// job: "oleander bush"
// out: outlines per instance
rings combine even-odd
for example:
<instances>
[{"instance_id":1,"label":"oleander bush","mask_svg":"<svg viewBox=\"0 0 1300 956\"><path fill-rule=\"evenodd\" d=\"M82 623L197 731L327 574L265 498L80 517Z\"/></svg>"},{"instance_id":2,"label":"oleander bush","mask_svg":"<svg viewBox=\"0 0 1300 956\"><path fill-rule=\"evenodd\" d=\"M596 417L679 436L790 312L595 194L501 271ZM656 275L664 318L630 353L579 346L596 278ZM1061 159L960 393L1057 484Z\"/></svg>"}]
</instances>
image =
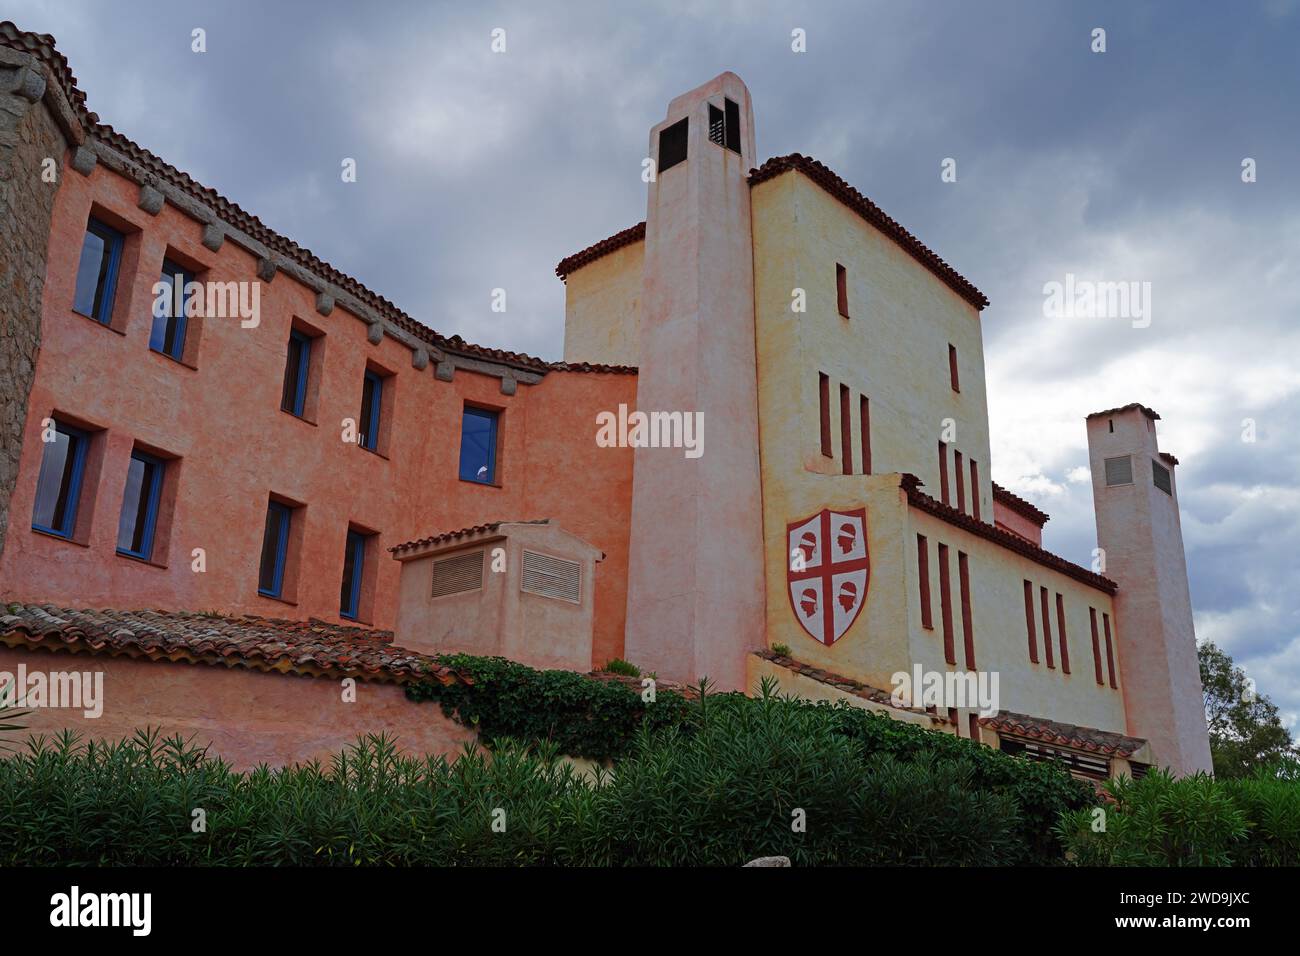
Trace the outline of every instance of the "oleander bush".
<instances>
[{"instance_id":1,"label":"oleander bush","mask_svg":"<svg viewBox=\"0 0 1300 956\"><path fill-rule=\"evenodd\" d=\"M1070 860L1083 866L1300 866L1300 784L1266 767L1251 778L1217 780L1203 773L1177 779L1164 772L1152 771L1139 780L1123 778L1107 782L1104 789L1110 800L1098 801L1095 807L1074 810L1063 814L1056 830Z\"/></svg>"}]
</instances>

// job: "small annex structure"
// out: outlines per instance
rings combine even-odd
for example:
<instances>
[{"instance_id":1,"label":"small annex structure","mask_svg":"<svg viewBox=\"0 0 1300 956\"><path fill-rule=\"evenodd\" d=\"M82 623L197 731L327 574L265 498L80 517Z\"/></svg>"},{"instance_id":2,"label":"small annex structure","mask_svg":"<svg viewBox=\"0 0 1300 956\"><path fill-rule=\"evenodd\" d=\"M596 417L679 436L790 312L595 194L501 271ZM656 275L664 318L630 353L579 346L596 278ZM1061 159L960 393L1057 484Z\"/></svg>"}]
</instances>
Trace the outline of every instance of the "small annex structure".
<instances>
[{"instance_id":1,"label":"small annex structure","mask_svg":"<svg viewBox=\"0 0 1300 956\"><path fill-rule=\"evenodd\" d=\"M824 164L798 153L760 160L750 91L729 71L673 99L647 139L656 174L646 189L646 219L561 260L555 271L566 287L564 360L550 361L442 334L98 119L52 38L0 22L0 238L9 254L0 265L0 388L0 573L5 663L26 663L51 647L83 655L118 688L98 736L155 723L203 733L237 760L285 760L318 752L354 726L412 736L420 726L398 702L401 681L447 651L499 654L533 665L587 671L620 657L665 681L751 691L764 676L801 695L841 700L1096 777L1165 766L1183 774L1210 767L1178 505L1177 459L1157 446L1155 412L1131 402L1086 417L1100 560L1043 548L1044 511L993 481L981 319L987 298L941 256ZM880 702L895 675L917 669L998 677L999 700L993 717L958 702L920 712ZM700 423L700 455L661 441L642 448L597 441L597 421L624 408ZM209 291L199 312L152 315L150 290L159 280ZM339 678L363 681L371 710L340 713ZM241 322L242 302L210 293L257 287L258 321ZM413 746L448 753L463 728L442 727ZM158 415L155 395L186 414ZM248 745L249 734L269 734L275 746Z\"/></svg>"}]
</instances>

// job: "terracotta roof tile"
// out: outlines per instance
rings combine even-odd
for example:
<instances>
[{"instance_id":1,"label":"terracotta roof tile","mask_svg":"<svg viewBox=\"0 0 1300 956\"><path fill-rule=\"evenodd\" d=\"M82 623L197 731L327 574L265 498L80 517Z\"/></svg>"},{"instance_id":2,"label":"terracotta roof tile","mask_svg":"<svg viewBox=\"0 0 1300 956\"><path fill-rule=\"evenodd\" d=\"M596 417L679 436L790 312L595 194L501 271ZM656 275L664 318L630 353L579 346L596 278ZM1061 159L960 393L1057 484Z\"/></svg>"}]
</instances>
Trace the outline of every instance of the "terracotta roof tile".
<instances>
[{"instance_id":1,"label":"terracotta roof tile","mask_svg":"<svg viewBox=\"0 0 1300 956\"><path fill-rule=\"evenodd\" d=\"M550 518L519 521L498 521L477 525L405 542L390 547L389 551L395 554L400 552L458 540L464 538L472 538L493 533L503 524L549 524Z\"/></svg>"},{"instance_id":2,"label":"terracotta roof tile","mask_svg":"<svg viewBox=\"0 0 1300 956\"><path fill-rule=\"evenodd\" d=\"M1146 745L1147 740L1116 733L1009 712L1001 712L990 717L980 717L978 723L1003 733L1040 742L1109 756L1128 757Z\"/></svg>"},{"instance_id":3,"label":"terracotta roof tile","mask_svg":"<svg viewBox=\"0 0 1300 956\"><path fill-rule=\"evenodd\" d=\"M985 295L899 223L890 217L878 206L822 163L798 153L788 155L769 159L759 168L751 171L749 178L751 187L790 171L797 171L807 176L850 209L887 235L964 299L980 311L990 305Z\"/></svg>"},{"instance_id":4,"label":"terracotta roof tile","mask_svg":"<svg viewBox=\"0 0 1300 956\"><path fill-rule=\"evenodd\" d=\"M1149 418L1153 420L1160 420L1161 416L1150 408L1139 403L1134 402L1126 405L1105 410L1091 413L1086 416L1087 419L1117 414L1133 410L1139 410Z\"/></svg>"},{"instance_id":5,"label":"terracotta roof tile","mask_svg":"<svg viewBox=\"0 0 1300 956\"><path fill-rule=\"evenodd\" d=\"M1006 507L1029 520L1041 528L1050 516L1022 498L994 482L992 486L994 500L1006 506Z\"/></svg>"},{"instance_id":6,"label":"terracotta roof tile","mask_svg":"<svg viewBox=\"0 0 1300 956\"><path fill-rule=\"evenodd\" d=\"M645 239L646 233L646 222L642 221L561 260L555 270L557 276L563 280L570 274L585 265L619 249Z\"/></svg>"},{"instance_id":7,"label":"terracotta roof tile","mask_svg":"<svg viewBox=\"0 0 1300 956\"><path fill-rule=\"evenodd\" d=\"M787 656L775 654L770 648L753 651L758 656L778 664L786 669L865 700L899 709L929 716L937 722L946 722L946 718L931 714L920 708L904 708L894 704L891 693L848 677L801 662Z\"/></svg>"},{"instance_id":8,"label":"terracotta roof tile","mask_svg":"<svg viewBox=\"0 0 1300 956\"><path fill-rule=\"evenodd\" d=\"M1023 537L972 517L938 501L920 491L921 481L915 475L903 473L899 486L904 489L910 505L933 515L949 523L1002 546L1042 565L1109 594L1115 594L1119 588L1115 582L1043 549Z\"/></svg>"},{"instance_id":9,"label":"terracotta roof tile","mask_svg":"<svg viewBox=\"0 0 1300 956\"><path fill-rule=\"evenodd\" d=\"M334 677L350 676L370 681L403 683L433 678L445 683L469 680L429 656L393 645L393 632L317 621L294 621L247 615L238 617L180 611L67 609L51 605L12 603L0 606L0 643L13 647L25 646L54 650L241 667L257 670Z\"/></svg>"}]
</instances>

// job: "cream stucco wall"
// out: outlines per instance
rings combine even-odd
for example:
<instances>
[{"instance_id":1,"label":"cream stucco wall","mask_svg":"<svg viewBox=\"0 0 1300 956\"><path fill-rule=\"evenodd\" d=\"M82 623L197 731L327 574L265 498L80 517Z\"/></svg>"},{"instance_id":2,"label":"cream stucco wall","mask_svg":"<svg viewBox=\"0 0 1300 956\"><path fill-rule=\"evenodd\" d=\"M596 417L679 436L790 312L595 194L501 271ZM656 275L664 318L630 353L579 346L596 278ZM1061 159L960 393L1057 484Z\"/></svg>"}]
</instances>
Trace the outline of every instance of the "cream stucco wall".
<instances>
[{"instance_id":1,"label":"cream stucco wall","mask_svg":"<svg viewBox=\"0 0 1300 956\"><path fill-rule=\"evenodd\" d=\"M566 277L566 302L564 356L565 362L585 362L635 366L639 364L638 347L645 241L639 240L584 265Z\"/></svg>"}]
</instances>

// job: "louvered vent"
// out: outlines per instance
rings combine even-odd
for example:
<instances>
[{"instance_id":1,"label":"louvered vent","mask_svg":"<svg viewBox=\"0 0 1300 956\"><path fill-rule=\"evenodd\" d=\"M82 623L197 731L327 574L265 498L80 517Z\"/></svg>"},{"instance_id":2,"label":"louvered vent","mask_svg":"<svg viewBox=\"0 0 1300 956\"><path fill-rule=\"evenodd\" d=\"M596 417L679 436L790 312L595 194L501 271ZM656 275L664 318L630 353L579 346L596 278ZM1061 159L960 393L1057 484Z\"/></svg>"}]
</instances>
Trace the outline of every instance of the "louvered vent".
<instances>
[{"instance_id":1,"label":"louvered vent","mask_svg":"<svg viewBox=\"0 0 1300 956\"><path fill-rule=\"evenodd\" d=\"M1107 458L1104 462L1106 482L1107 486L1130 484L1133 482L1132 463L1130 455L1113 458Z\"/></svg>"},{"instance_id":2,"label":"louvered vent","mask_svg":"<svg viewBox=\"0 0 1300 956\"><path fill-rule=\"evenodd\" d=\"M1171 476L1169 470L1158 462L1153 461L1153 481L1156 487L1168 494L1172 495L1172 491Z\"/></svg>"},{"instance_id":3,"label":"louvered vent","mask_svg":"<svg viewBox=\"0 0 1300 956\"><path fill-rule=\"evenodd\" d=\"M480 589L483 583L484 552L480 550L435 561L433 567L431 596L435 598Z\"/></svg>"},{"instance_id":4,"label":"louvered vent","mask_svg":"<svg viewBox=\"0 0 1300 956\"><path fill-rule=\"evenodd\" d=\"M581 602L581 566L579 562L566 560L539 553L524 550L521 591L575 603Z\"/></svg>"}]
</instances>

